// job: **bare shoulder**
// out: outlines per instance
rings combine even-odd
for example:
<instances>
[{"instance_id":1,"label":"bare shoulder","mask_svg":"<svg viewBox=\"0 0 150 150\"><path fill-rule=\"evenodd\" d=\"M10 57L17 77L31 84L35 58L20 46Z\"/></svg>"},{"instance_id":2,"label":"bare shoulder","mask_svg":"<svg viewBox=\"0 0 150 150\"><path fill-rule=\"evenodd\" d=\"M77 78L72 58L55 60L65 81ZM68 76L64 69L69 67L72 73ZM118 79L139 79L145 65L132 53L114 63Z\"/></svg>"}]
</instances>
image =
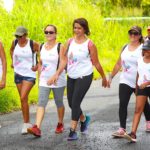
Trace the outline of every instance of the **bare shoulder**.
<instances>
[{"instance_id":1,"label":"bare shoulder","mask_svg":"<svg viewBox=\"0 0 150 150\"><path fill-rule=\"evenodd\" d=\"M40 43L36 42L38 41L33 41L33 45L34 51L39 51L40 47Z\"/></svg>"},{"instance_id":2,"label":"bare shoulder","mask_svg":"<svg viewBox=\"0 0 150 150\"><path fill-rule=\"evenodd\" d=\"M88 46L89 50L93 50L92 51L96 49L97 49L95 44L94 43L91 39L89 39L88 44Z\"/></svg>"}]
</instances>

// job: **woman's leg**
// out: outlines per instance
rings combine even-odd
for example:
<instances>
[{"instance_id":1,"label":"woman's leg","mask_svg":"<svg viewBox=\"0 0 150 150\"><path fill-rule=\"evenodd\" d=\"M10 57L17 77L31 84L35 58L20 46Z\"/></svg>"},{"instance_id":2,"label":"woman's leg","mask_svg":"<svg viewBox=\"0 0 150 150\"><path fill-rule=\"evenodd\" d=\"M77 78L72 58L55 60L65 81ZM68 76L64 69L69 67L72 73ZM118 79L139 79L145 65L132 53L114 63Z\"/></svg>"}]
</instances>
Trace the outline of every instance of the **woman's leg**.
<instances>
[{"instance_id":1,"label":"woman's leg","mask_svg":"<svg viewBox=\"0 0 150 150\"><path fill-rule=\"evenodd\" d=\"M83 114L80 106L82 101L90 86L92 82L93 74L91 74L91 75L83 77L84 78L79 78L75 81L74 94L73 92L72 103L72 115L71 128L74 130L76 130L77 124L79 119L82 114Z\"/></svg>"},{"instance_id":2,"label":"woman's leg","mask_svg":"<svg viewBox=\"0 0 150 150\"><path fill-rule=\"evenodd\" d=\"M38 106L36 116L36 123L35 123L39 129L40 127L41 129L41 124L44 117L45 112L45 108L48 102L49 98L49 96L51 89L47 87L44 87L40 86L39 89L38 104Z\"/></svg>"},{"instance_id":3,"label":"woman's leg","mask_svg":"<svg viewBox=\"0 0 150 150\"><path fill-rule=\"evenodd\" d=\"M27 129L28 133L33 134L35 136L40 137L41 135L41 130L40 130L43 118L44 118L45 110L45 108L47 104L49 97L50 91L51 89L47 87L44 87L40 86L39 89L38 104L38 106L36 116L36 122L34 126L30 127Z\"/></svg>"},{"instance_id":4,"label":"woman's leg","mask_svg":"<svg viewBox=\"0 0 150 150\"><path fill-rule=\"evenodd\" d=\"M35 83L23 80L21 85L19 85L21 84L17 85L18 90L19 88L18 92L20 89L20 95L21 105L23 116L24 123L28 123L30 119L29 116L29 109L28 100L28 96L34 84Z\"/></svg>"},{"instance_id":5,"label":"woman's leg","mask_svg":"<svg viewBox=\"0 0 150 150\"><path fill-rule=\"evenodd\" d=\"M58 124L59 123L63 124L63 121L65 109L63 102L63 98L64 92L65 87L61 87L59 88L55 88L51 89L53 90L53 92L55 103L57 107L58 120Z\"/></svg>"},{"instance_id":6,"label":"woman's leg","mask_svg":"<svg viewBox=\"0 0 150 150\"><path fill-rule=\"evenodd\" d=\"M132 88L129 86L125 84L120 84L119 87L119 112L120 126L121 128L126 129L126 125L127 113L127 109L128 105L131 95L134 91L134 88Z\"/></svg>"},{"instance_id":7,"label":"woman's leg","mask_svg":"<svg viewBox=\"0 0 150 150\"><path fill-rule=\"evenodd\" d=\"M75 79L70 79L72 78L67 77L67 94L68 104L71 110L72 108L72 99L74 91L75 83Z\"/></svg>"},{"instance_id":8,"label":"woman's leg","mask_svg":"<svg viewBox=\"0 0 150 150\"><path fill-rule=\"evenodd\" d=\"M146 121L150 121L150 105L148 101L148 98L147 100L144 107L144 113Z\"/></svg>"},{"instance_id":9,"label":"woman's leg","mask_svg":"<svg viewBox=\"0 0 150 150\"><path fill-rule=\"evenodd\" d=\"M142 113L147 99L147 96L140 95L136 97L136 106L134 116L132 127L132 133L136 134L137 129L141 116Z\"/></svg>"}]
</instances>

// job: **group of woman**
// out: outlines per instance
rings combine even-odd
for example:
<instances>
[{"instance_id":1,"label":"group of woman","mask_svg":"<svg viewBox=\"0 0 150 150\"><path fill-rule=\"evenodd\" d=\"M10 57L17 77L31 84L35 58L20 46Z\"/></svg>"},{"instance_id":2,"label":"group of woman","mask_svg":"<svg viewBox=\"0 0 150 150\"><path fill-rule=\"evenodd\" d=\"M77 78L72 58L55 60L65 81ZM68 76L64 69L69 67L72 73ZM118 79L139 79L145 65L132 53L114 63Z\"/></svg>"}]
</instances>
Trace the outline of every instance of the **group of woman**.
<instances>
[{"instance_id":1,"label":"group of woman","mask_svg":"<svg viewBox=\"0 0 150 150\"><path fill-rule=\"evenodd\" d=\"M48 25L44 28L44 32L46 40L45 44L40 44L27 38L28 32L25 27L21 26L17 28L15 34L16 40L12 42L12 45L10 50L12 61L12 68L14 68L14 80L20 96L24 124L22 128L22 134L30 133L37 137L41 137L41 125L45 112L45 108L48 102L50 92L53 91L54 99L57 107L58 121L55 132L61 134L64 130L64 123L63 121L65 110L63 102L63 98L65 86L67 86L67 97L69 106L71 110L71 124L68 139L70 141L79 139L76 131L79 120L80 122L80 133L86 133L90 120L90 116L84 114L81 108L81 104L85 95L87 92L92 82L93 74L93 66L95 67L102 77L102 87L109 87L114 76L118 73L121 68L123 69L120 77L119 94L120 103L119 107L120 129L112 135L114 136L128 138L131 141L136 141L136 132L142 111L144 110L146 121L146 130L150 132L150 107L147 98L149 95L150 76L148 68L150 56L150 44L149 40L142 45L142 31L140 27L134 26L128 31L130 42L122 50L119 58L107 82L107 79L98 58L97 48L93 42L88 37L90 32L87 20L83 18L76 18L73 23L73 31L74 35L72 38L68 39L65 45L57 42L57 28L53 25ZM34 125L30 124L29 111L28 96L35 83L37 69L39 74L39 87L38 106L36 116L36 120ZM131 134L126 134L126 128L127 108L130 97L133 92L137 95L135 115ZM2 61L3 70L2 73L2 79L0 83L0 88L5 86L6 76L6 61L3 49L1 45L0 57ZM35 53L40 53L40 57L38 63L36 63ZM67 82L65 75L67 70ZM138 79L137 76L137 71L138 73ZM140 57L140 62L138 61Z\"/></svg>"}]
</instances>

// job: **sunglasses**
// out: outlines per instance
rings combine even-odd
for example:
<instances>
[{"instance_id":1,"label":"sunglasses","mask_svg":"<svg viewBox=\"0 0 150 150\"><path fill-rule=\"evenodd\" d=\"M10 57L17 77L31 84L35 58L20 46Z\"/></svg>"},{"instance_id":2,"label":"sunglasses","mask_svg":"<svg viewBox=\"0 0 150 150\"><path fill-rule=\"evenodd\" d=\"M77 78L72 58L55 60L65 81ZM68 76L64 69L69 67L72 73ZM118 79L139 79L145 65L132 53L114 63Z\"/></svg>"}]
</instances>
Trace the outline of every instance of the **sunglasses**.
<instances>
[{"instance_id":1,"label":"sunglasses","mask_svg":"<svg viewBox=\"0 0 150 150\"><path fill-rule=\"evenodd\" d=\"M52 31L44 31L44 34L54 34L56 32Z\"/></svg>"},{"instance_id":2,"label":"sunglasses","mask_svg":"<svg viewBox=\"0 0 150 150\"><path fill-rule=\"evenodd\" d=\"M134 31L128 33L129 35L133 35L136 36L140 34L137 32L132 32Z\"/></svg>"},{"instance_id":3,"label":"sunglasses","mask_svg":"<svg viewBox=\"0 0 150 150\"><path fill-rule=\"evenodd\" d=\"M16 38L22 38L24 36L15 35Z\"/></svg>"}]
</instances>

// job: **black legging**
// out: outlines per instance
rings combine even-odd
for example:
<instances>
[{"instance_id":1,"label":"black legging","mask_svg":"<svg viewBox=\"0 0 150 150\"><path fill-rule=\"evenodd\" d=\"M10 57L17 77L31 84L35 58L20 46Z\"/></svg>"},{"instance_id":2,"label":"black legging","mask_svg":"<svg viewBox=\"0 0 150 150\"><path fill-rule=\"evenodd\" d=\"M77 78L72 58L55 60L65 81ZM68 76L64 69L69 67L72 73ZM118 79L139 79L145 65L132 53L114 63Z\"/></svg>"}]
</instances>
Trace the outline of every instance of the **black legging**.
<instances>
[{"instance_id":1,"label":"black legging","mask_svg":"<svg viewBox=\"0 0 150 150\"><path fill-rule=\"evenodd\" d=\"M77 121L79 120L80 116L82 113L81 107L80 106L82 101L90 86L92 82L93 74L93 73L87 76L85 76L81 78L73 79L69 77L67 79L67 95L69 107L71 108L72 112L72 120Z\"/></svg>"},{"instance_id":2,"label":"black legging","mask_svg":"<svg viewBox=\"0 0 150 150\"><path fill-rule=\"evenodd\" d=\"M120 127L121 127L125 129L126 129L126 125L127 111L128 104L131 96L134 91L135 93L135 88L131 88L131 87L125 84L120 84L119 87L119 111ZM149 121L150 121L150 106L148 102L148 99L145 105L144 112L143 110L146 120Z\"/></svg>"}]
</instances>

